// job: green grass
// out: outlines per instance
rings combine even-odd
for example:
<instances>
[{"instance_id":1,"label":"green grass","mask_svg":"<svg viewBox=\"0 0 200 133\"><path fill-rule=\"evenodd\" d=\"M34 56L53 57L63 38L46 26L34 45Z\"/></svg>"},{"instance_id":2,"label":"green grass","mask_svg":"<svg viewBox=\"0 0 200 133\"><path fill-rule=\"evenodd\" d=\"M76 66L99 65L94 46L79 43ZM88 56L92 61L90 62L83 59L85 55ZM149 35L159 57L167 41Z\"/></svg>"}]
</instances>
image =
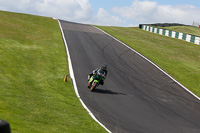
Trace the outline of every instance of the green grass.
<instances>
[{"instance_id":1,"label":"green grass","mask_svg":"<svg viewBox=\"0 0 200 133\"><path fill-rule=\"evenodd\" d=\"M114 27L96 26L102 29L108 33L114 36L131 47L145 56L155 63L163 69L182 84L189 89L194 93L200 97L200 46L180 40L167 37L145 31L138 28L116 27Z\"/></svg>"},{"instance_id":2,"label":"green grass","mask_svg":"<svg viewBox=\"0 0 200 133\"><path fill-rule=\"evenodd\" d=\"M184 26L173 26L169 27L160 27L158 28L162 28L174 31L184 33L193 35L198 36L200 36L200 29L196 27Z\"/></svg>"},{"instance_id":3,"label":"green grass","mask_svg":"<svg viewBox=\"0 0 200 133\"><path fill-rule=\"evenodd\" d=\"M69 133L78 132L84 133L93 132L106 132L103 128L93 120L86 110L82 106L75 94L70 78L67 83L63 81L65 74L69 74L67 60L67 56L58 23L57 21L50 18L36 16L30 15L13 13L0 11L0 79L0 119L4 119L10 123L12 133L64 133L71 132Z\"/></svg>"}]
</instances>

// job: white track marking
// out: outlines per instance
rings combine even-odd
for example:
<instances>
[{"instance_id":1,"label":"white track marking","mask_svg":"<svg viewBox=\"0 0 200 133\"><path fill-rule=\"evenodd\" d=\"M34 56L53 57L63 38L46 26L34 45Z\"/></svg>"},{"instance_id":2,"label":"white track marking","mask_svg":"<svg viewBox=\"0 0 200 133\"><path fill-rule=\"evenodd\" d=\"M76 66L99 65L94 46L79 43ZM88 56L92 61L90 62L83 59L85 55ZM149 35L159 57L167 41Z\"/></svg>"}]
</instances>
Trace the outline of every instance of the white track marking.
<instances>
[{"instance_id":1,"label":"white track marking","mask_svg":"<svg viewBox=\"0 0 200 133\"><path fill-rule=\"evenodd\" d=\"M82 105L88 112L92 118L104 128L107 132L111 133L111 131L106 128L100 121L98 121L91 111L90 111L80 97L79 93L78 92L76 81L74 74L71 60L70 55L68 48L68 46L64 36L64 33L59 20L58 21L62 35L66 49L68 57L68 62L69 66L70 76L72 80L75 92L80 101Z\"/></svg>"},{"instance_id":2,"label":"white track marking","mask_svg":"<svg viewBox=\"0 0 200 133\"><path fill-rule=\"evenodd\" d=\"M106 34L111 37L125 46L130 49L134 52L141 56L142 57L153 65L165 74L178 84L188 92L192 95L199 100L200 100L200 98L188 89L180 83L167 73L154 63L144 56L132 48L130 47L126 44L117 39L109 34L102 30L97 27L93 26L94 27Z\"/></svg>"}]
</instances>

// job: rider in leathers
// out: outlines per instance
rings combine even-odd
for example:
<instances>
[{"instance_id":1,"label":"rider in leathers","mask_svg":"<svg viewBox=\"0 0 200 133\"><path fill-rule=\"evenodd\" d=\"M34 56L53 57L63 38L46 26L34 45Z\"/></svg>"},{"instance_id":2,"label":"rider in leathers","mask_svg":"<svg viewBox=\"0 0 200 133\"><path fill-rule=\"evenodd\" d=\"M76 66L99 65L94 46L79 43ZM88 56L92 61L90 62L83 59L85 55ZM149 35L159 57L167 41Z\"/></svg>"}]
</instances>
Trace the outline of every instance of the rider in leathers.
<instances>
[{"instance_id":1,"label":"rider in leathers","mask_svg":"<svg viewBox=\"0 0 200 133\"><path fill-rule=\"evenodd\" d=\"M105 64L104 63L101 67L94 70L93 71L93 72L88 75L88 82L90 80L91 76L95 75L97 72L97 71L101 69L102 70L105 72L105 76L104 79L106 79L107 71L107 65ZM102 81L101 79L100 84L103 85L104 83L103 79ZM92 82L91 81L91 83L92 83ZM88 87L89 89L89 86Z\"/></svg>"}]
</instances>

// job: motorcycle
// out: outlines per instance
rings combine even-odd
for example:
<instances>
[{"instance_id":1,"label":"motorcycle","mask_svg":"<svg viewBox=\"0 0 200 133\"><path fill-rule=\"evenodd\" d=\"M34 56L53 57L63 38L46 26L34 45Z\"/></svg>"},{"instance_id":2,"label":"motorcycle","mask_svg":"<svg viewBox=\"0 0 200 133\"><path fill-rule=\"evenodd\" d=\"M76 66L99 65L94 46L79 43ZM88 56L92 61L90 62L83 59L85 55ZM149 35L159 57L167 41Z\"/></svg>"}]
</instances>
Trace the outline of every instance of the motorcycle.
<instances>
[{"instance_id":1,"label":"motorcycle","mask_svg":"<svg viewBox=\"0 0 200 133\"><path fill-rule=\"evenodd\" d=\"M98 88L99 84L103 85L103 81L105 78L105 72L103 70L99 70L94 74L92 74L94 75L90 77L88 83L88 89L89 87L91 91L94 91L97 86Z\"/></svg>"}]
</instances>

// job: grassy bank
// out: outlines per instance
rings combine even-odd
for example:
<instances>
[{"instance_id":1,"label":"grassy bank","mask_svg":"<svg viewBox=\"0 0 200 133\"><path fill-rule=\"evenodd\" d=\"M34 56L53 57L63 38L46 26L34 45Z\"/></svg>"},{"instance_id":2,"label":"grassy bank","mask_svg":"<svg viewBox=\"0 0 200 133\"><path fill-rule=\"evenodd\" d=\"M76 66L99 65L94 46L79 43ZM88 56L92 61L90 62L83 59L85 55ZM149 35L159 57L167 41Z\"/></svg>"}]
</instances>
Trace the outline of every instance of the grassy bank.
<instances>
[{"instance_id":1,"label":"grassy bank","mask_svg":"<svg viewBox=\"0 0 200 133\"><path fill-rule=\"evenodd\" d=\"M198 36L200 36L200 29L196 27L182 26L173 26L169 27L159 27L162 28L170 30L179 32L193 35Z\"/></svg>"},{"instance_id":2,"label":"grassy bank","mask_svg":"<svg viewBox=\"0 0 200 133\"><path fill-rule=\"evenodd\" d=\"M3 119L9 122L11 127L12 133L47 133L86 132L84 133L93 132L105 132L105 130L94 121L80 103L75 94L72 84L69 78L67 83L63 82L64 77L67 72L69 74L68 70L67 57L57 20L50 18L36 16L30 15L13 13L0 11L0 54L0 119Z\"/></svg>"},{"instance_id":3,"label":"grassy bank","mask_svg":"<svg viewBox=\"0 0 200 133\"><path fill-rule=\"evenodd\" d=\"M134 28L120 27L111 27L97 26L102 29L108 33L114 36L131 47L139 52L148 58L159 66L182 84L193 92L200 97L200 46L180 40L171 38L148 32L135 27Z\"/></svg>"}]
</instances>

